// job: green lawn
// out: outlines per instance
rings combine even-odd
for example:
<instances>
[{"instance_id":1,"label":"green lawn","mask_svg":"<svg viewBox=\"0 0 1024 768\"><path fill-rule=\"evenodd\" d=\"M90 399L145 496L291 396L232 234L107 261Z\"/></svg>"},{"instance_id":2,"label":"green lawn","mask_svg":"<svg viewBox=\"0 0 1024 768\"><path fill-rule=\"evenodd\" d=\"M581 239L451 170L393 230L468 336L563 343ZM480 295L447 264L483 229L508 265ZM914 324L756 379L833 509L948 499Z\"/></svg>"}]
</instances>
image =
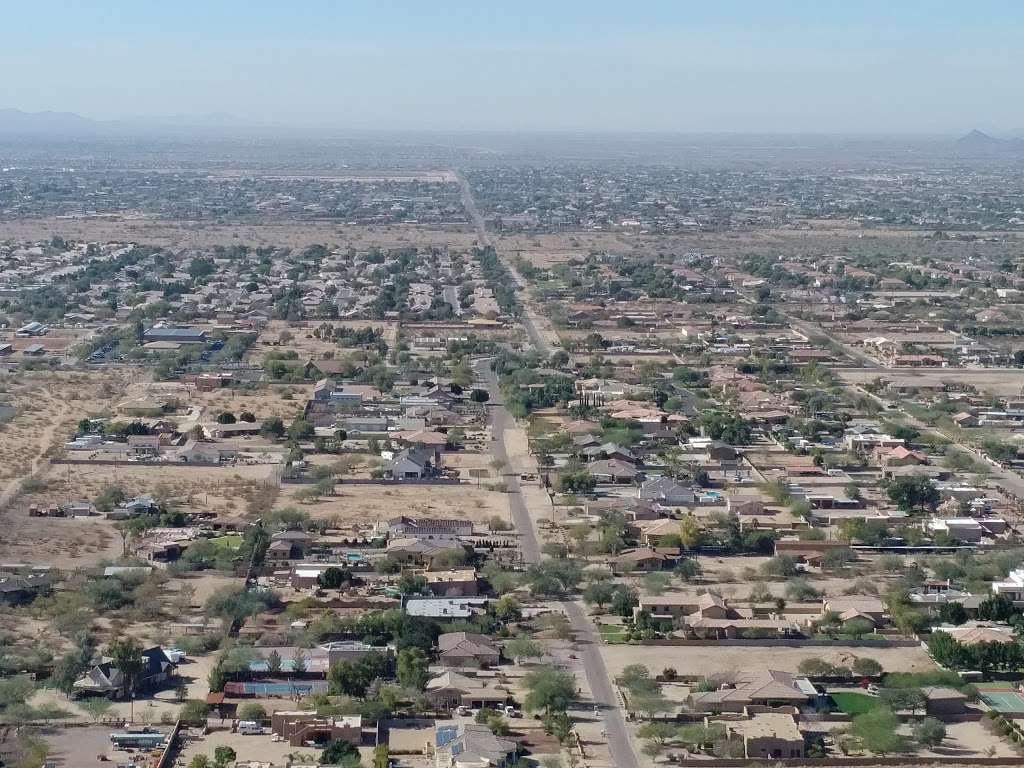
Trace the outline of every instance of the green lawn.
<instances>
[{"instance_id":1,"label":"green lawn","mask_svg":"<svg viewBox=\"0 0 1024 768\"><path fill-rule=\"evenodd\" d=\"M243 536L236 534L232 534L211 539L211 542L220 548L227 549L238 549L241 545Z\"/></svg>"},{"instance_id":2,"label":"green lawn","mask_svg":"<svg viewBox=\"0 0 1024 768\"><path fill-rule=\"evenodd\" d=\"M836 692L829 695L837 708L846 714L855 715L866 713L881 705L876 697L856 692Z\"/></svg>"},{"instance_id":3,"label":"green lawn","mask_svg":"<svg viewBox=\"0 0 1024 768\"><path fill-rule=\"evenodd\" d=\"M597 629L602 641L610 644L621 643L625 642L625 628L620 625L612 625L597 623Z\"/></svg>"}]
</instances>

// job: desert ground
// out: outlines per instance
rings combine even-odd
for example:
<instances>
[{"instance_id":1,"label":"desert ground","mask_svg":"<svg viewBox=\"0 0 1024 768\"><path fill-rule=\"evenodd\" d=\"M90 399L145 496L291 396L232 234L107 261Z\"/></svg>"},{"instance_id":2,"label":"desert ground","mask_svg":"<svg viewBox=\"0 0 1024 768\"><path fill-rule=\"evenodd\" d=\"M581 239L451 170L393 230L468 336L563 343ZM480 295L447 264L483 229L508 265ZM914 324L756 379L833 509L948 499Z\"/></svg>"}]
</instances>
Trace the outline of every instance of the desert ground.
<instances>
[{"instance_id":1,"label":"desert ground","mask_svg":"<svg viewBox=\"0 0 1024 768\"><path fill-rule=\"evenodd\" d=\"M86 218L45 217L7 221L3 224L4 240L48 240L55 234L72 240L110 242L138 242L167 247L194 247L205 248L217 245L245 244L251 247L268 246L300 249L314 245L337 244L358 249L407 247L433 245L458 249L468 248L476 243L476 236L467 226L433 227L411 225L379 226L360 226L320 220L302 221L255 221L251 223L220 223L213 221L171 221L143 215L129 216L110 216Z\"/></svg>"},{"instance_id":2,"label":"desert ground","mask_svg":"<svg viewBox=\"0 0 1024 768\"><path fill-rule=\"evenodd\" d=\"M302 499L301 490L310 486L285 484L277 501L277 507L295 506L309 513L312 518L332 520L339 529L368 529L378 522L401 514L425 517L449 517L483 522L496 515L507 520L509 516L508 498L506 494L479 487L460 485L355 485L342 483L336 486L334 495L307 502L296 500L296 494Z\"/></svg>"},{"instance_id":3,"label":"desert ground","mask_svg":"<svg viewBox=\"0 0 1024 768\"><path fill-rule=\"evenodd\" d=\"M920 647L904 648L877 648L840 646L820 647L773 647L753 645L733 646L644 646L642 653L629 645L601 645L601 652L611 678L619 675L624 667L636 663L644 663L656 674L666 667L674 667L681 676L694 675L704 676L746 669L771 669L786 672L796 672L800 662L808 658L820 658L838 665L849 665L855 657L870 657L879 662L886 671L919 672L938 668Z\"/></svg>"},{"instance_id":4,"label":"desert ground","mask_svg":"<svg viewBox=\"0 0 1024 768\"><path fill-rule=\"evenodd\" d=\"M0 525L17 524L18 537L0 537L0 560L55 565L66 568L89 566L121 556L122 540L112 522L101 517L71 518L28 517L27 509L32 503L42 508L78 500L91 500L107 485L119 485L129 497L136 494L151 493L183 511L207 511L232 516L263 512L270 508L276 495L276 483L273 479L274 465L208 467L113 465L91 466L58 464L46 466L33 481L33 492L23 494L0 514Z\"/></svg>"}]
</instances>

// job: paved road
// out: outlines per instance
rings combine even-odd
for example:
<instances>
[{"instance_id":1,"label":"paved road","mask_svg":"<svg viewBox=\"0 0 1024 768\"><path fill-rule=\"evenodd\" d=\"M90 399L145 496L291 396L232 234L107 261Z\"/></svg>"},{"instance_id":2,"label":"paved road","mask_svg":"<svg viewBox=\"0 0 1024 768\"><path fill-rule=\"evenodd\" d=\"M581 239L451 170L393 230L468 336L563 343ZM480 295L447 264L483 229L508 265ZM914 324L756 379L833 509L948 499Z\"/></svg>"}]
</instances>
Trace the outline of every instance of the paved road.
<instances>
[{"instance_id":1,"label":"paved road","mask_svg":"<svg viewBox=\"0 0 1024 768\"><path fill-rule=\"evenodd\" d=\"M553 346L542 336L537 327L539 320L535 313L524 299L526 295L527 285L514 266L503 258L500 252L495 247L495 253L509 271L516 283L523 311L521 322L525 329L533 346L543 354L550 355L553 351ZM461 172L455 171L456 178L460 188L460 195L462 204L477 234L478 240L485 246L494 246L486 228L485 221L476 204L468 181Z\"/></svg>"},{"instance_id":2,"label":"paved road","mask_svg":"<svg viewBox=\"0 0 1024 768\"><path fill-rule=\"evenodd\" d=\"M580 650L579 654L592 696L595 707L600 709L610 753L616 768L639 768L639 764L629 736L624 718L600 651L600 640L581 603L577 601L563 601L561 605L569 621ZM490 425L494 439L492 447L495 457L508 464L508 456L505 440L505 431L513 426L513 421L502 403L496 375L489 367L489 360L474 363L479 380L486 382L491 397L488 408ZM505 478L511 512L515 526L520 533L520 547L524 562L528 564L539 562L540 550L533 522L523 497L518 475L509 472Z\"/></svg>"},{"instance_id":3,"label":"paved road","mask_svg":"<svg viewBox=\"0 0 1024 768\"><path fill-rule=\"evenodd\" d=\"M1018 473L991 461L984 452L973 446L958 439L956 435L947 433L920 420L901 407L896 409L887 408L887 404L884 399L855 384L839 381L842 387L868 397L877 402L890 417L899 416L905 423L921 432L938 436L950 442L985 465L991 477L1002 485L1002 489L1020 498L1024 498L1024 478ZM883 366L860 349L837 337L819 325L802 320L784 312L780 313L796 328L809 336L820 336L830 340L833 344L842 349L851 359L858 360L865 369L876 371L882 376L899 372L911 373L915 369L894 369ZM750 296L744 296L750 302L754 302Z\"/></svg>"}]
</instances>

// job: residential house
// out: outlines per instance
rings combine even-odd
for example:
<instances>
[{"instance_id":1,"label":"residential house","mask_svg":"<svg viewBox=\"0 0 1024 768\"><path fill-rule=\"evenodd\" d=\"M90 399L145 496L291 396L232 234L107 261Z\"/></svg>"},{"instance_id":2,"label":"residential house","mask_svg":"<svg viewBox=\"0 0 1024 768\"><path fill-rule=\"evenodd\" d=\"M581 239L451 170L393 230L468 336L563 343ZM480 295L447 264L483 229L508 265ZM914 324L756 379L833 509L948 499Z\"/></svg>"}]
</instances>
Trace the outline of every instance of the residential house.
<instances>
[{"instance_id":1,"label":"residential house","mask_svg":"<svg viewBox=\"0 0 1024 768\"><path fill-rule=\"evenodd\" d=\"M307 710L291 711L279 711L271 713L271 732L294 747L307 747L311 744L322 746L336 740L343 740L358 746L362 744L362 720L360 715L334 716L319 717L316 713Z\"/></svg>"},{"instance_id":2,"label":"residential house","mask_svg":"<svg viewBox=\"0 0 1024 768\"><path fill-rule=\"evenodd\" d=\"M474 533L472 521L452 518L419 518L407 516L400 516L388 520L386 524L386 532L391 536L397 536L430 539L446 537L470 536Z\"/></svg>"},{"instance_id":3,"label":"residential house","mask_svg":"<svg viewBox=\"0 0 1024 768\"><path fill-rule=\"evenodd\" d=\"M494 680L470 677L451 670L447 670L427 681L425 689L426 698L434 707L450 709L460 706L475 708L491 707L499 708L510 702L511 696L509 689L496 685Z\"/></svg>"},{"instance_id":4,"label":"residential house","mask_svg":"<svg viewBox=\"0 0 1024 768\"><path fill-rule=\"evenodd\" d=\"M593 461L587 464L586 468L599 484L629 484L634 482L642 476L642 472L629 463L615 459Z\"/></svg>"},{"instance_id":5,"label":"residential house","mask_svg":"<svg viewBox=\"0 0 1024 768\"><path fill-rule=\"evenodd\" d=\"M742 712L749 707L762 707L773 708L790 706L805 707L811 706L819 694L817 690L807 678L780 671L760 668L743 670L712 677L712 681L719 685L715 691L691 693L687 702L697 712Z\"/></svg>"},{"instance_id":6,"label":"residential house","mask_svg":"<svg viewBox=\"0 0 1024 768\"><path fill-rule=\"evenodd\" d=\"M128 694L128 681L120 669L114 665L113 659L104 657L99 664L94 665L75 682L73 687L75 694L107 696L113 698ZM161 647L154 646L142 651L142 667L135 681L135 690L143 691L152 689L169 681L174 673L174 664Z\"/></svg>"},{"instance_id":7,"label":"residential house","mask_svg":"<svg viewBox=\"0 0 1024 768\"><path fill-rule=\"evenodd\" d=\"M500 661L500 649L486 636L478 633L460 632L444 633L438 637L437 643L439 651L438 660L444 667L485 667L497 665Z\"/></svg>"},{"instance_id":8,"label":"residential house","mask_svg":"<svg viewBox=\"0 0 1024 768\"><path fill-rule=\"evenodd\" d=\"M466 619L485 610L490 599L483 597L457 597L449 598L427 597L410 597L405 600L404 611L410 615L438 619Z\"/></svg>"},{"instance_id":9,"label":"residential house","mask_svg":"<svg viewBox=\"0 0 1024 768\"><path fill-rule=\"evenodd\" d=\"M434 768L509 768L516 760L518 744L515 740L496 736L488 726L474 723L438 726L436 730L434 751L435 761Z\"/></svg>"},{"instance_id":10,"label":"residential house","mask_svg":"<svg viewBox=\"0 0 1024 768\"><path fill-rule=\"evenodd\" d=\"M49 569L33 570L23 574L9 573L0 573L0 605L10 606L23 604L31 601L37 596L46 594L50 591L55 580L55 573Z\"/></svg>"},{"instance_id":11,"label":"residential house","mask_svg":"<svg viewBox=\"0 0 1024 768\"><path fill-rule=\"evenodd\" d=\"M663 506L689 506L695 504L695 494L691 489L680 484L672 478L662 476L648 479L641 484L637 492L637 497L643 500L655 502Z\"/></svg>"},{"instance_id":12,"label":"residential house","mask_svg":"<svg viewBox=\"0 0 1024 768\"><path fill-rule=\"evenodd\" d=\"M803 758L805 754L805 740L793 715L780 713L755 713L748 719L726 722L726 729L729 736L741 740L744 748L744 757L748 759L770 759L774 760Z\"/></svg>"},{"instance_id":13,"label":"residential house","mask_svg":"<svg viewBox=\"0 0 1024 768\"><path fill-rule=\"evenodd\" d=\"M647 572L662 570L672 567L679 559L680 553L677 548L661 548L641 547L643 548L628 549L615 556L611 557L608 562L615 573ZM676 523L676 530L678 533L678 523Z\"/></svg>"},{"instance_id":14,"label":"residential house","mask_svg":"<svg viewBox=\"0 0 1024 768\"><path fill-rule=\"evenodd\" d=\"M450 597L470 597L479 595L478 581L475 568L460 568L438 571L427 571L423 573L429 592L435 596Z\"/></svg>"},{"instance_id":15,"label":"residential house","mask_svg":"<svg viewBox=\"0 0 1024 768\"><path fill-rule=\"evenodd\" d=\"M423 447L414 447L402 450L386 463L384 469L385 476L397 480L421 480L437 473L435 452Z\"/></svg>"}]
</instances>

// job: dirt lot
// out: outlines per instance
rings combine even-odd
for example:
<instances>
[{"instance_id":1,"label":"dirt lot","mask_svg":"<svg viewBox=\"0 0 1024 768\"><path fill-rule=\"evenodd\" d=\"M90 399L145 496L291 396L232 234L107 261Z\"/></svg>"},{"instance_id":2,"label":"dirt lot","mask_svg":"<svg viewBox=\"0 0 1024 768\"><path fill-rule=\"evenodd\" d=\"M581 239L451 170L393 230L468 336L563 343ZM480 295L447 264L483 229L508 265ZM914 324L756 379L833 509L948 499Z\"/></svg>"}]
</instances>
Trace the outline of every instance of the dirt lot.
<instances>
[{"instance_id":1,"label":"dirt lot","mask_svg":"<svg viewBox=\"0 0 1024 768\"><path fill-rule=\"evenodd\" d=\"M314 519L333 519L340 529L365 529L399 514L467 519L482 522L496 515L508 520L509 513L508 500L506 494L468 485L449 486L439 485L349 485L342 483L336 487L334 496L308 502L300 502L295 499L297 492L302 497L301 490L310 487L305 485L284 485L276 506L296 506L306 510Z\"/></svg>"},{"instance_id":2,"label":"dirt lot","mask_svg":"<svg viewBox=\"0 0 1024 768\"><path fill-rule=\"evenodd\" d=\"M912 369L859 370L853 369L844 369L837 371L842 380L854 384L865 384L879 378L887 382L911 386L922 381L930 383L947 382L972 385L980 391L1002 396L1015 396L1021 393L1021 375L1018 369L929 369L917 368Z\"/></svg>"},{"instance_id":3,"label":"dirt lot","mask_svg":"<svg viewBox=\"0 0 1024 768\"><path fill-rule=\"evenodd\" d=\"M14 409L12 418L0 426L3 436L0 446L0 510L16 495L18 484L40 466L43 455L67 439L79 419L88 414L105 410L123 394L128 381L127 374L112 372L77 373L45 371L30 371L0 376L0 401Z\"/></svg>"},{"instance_id":4,"label":"dirt lot","mask_svg":"<svg viewBox=\"0 0 1024 768\"><path fill-rule=\"evenodd\" d=\"M270 352L293 351L297 353L299 361L304 361L309 358L320 359L327 353L333 354L336 359L342 359L350 354L361 350L342 347L332 341L325 341L315 338L313 332L321 323L320 321L293 323L275 320L270 322L259 335L256 342L247 355L247 360L260 361ZM328 324L340 328L362 329L369 327L382 331L384 340L392 348L395 344L397 333L397 324L370 320L345 321L333 320ZM281 333L286 333L287 343L280 343Z\"/></svg>"},{"instance_id":5,"label":"dirt lot","mask_svg":"<svg viewBox=\"0 0 1024 768\"><path fill-rule=\"evenodd\" d=\"M123 217L112 216L91 218L35 218L3 222L5 237L12 240L28 240L49 239L56 234L71 240L111 242L138 242L162 246L185 247L210 247L217 245L245 244L253 247L264 246L303 248L316 244L334 244L359 249L435 245L440 247L467 248L475 243L476 237L469 227L434 228L415 225L378 226L370 227L341 224L331 221L292 221L219 224L199 221L170 221L143 216Z\"/></svg>"},{"instance_id":6,"label":"dirt lot","mask_svg":"<svg viewBox=\"0 0 1024 768\"><path fill-rule=\"evenodd\" d=\"M717 646L652 646L608 645L602 644L601 649L610 676L617 676L626 665L639 663L644 664L656 673L667 667L674 667L680 675L708 675L752 668L766 668L787 672L796 672L800 662L807 658L820 658L838 664L849 665L855 657L865 656L877 660L886 671L916 672L937 669L922 648L858 648L843 646L819 647Z\"/></svg>"},{"instance_id":7,"label":"dirt lot","mask_svg":"<svg viewBox=\"0 0 1024 768\"><path fill-rule=\"evenodd\" d=\"M275 469L273 465L209 467L185 466L112 466L50 465L43 470L35 483L40 489L23 495L0 515L0 524L17 531L17 536L0 538L0 559L43 564L59 564L63 567L84 567L121 555L121 539L112 522L98 516L77 519L28 517L28 505L35 504L42 508L82 499L92 499L105 487L112 484L120 485L128 496L139 494L154 494L168 499L183 511L210 511L231 516L246 514L273 500L276 484L265 485Z\"/></svg>"}]
</instances>

